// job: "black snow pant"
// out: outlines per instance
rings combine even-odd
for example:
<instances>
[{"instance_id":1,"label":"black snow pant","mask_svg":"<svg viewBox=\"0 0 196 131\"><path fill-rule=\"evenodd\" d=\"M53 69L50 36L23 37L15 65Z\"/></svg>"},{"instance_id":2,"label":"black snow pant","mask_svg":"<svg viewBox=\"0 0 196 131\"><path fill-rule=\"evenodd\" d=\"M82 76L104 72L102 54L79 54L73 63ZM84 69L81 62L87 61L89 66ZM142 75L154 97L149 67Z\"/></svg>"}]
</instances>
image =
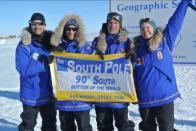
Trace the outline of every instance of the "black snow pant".
<instances>
[{"instance_id":1,"label":"black snow pant","mask_svg":"<svg viewBox=\"0 0 196 131\"><path fill-rule=\"evenodd\" d=\"M18 128L19 131L34 131L34 127L36 126L38 113L40 112L40 113L42 120L42 125L41 130L44 131L57 131L56 122L56 111L55 106L53 102L38 106L28 106L23 104L23 113L22 111L21 116L22 121L19 125Z\"/></svg>"},{"instance_id":2,"label":"black snow pant","mask_svg":"<svg viewBox=\"0 0 196 131\"><path fill-rule=\"evenodd\" d=\"M76 120L78 128L78 131L92 131L92 127L90 123L90 114L89 116L90 110L86 110L84 111L59 111L60 125L62 131L77 131L77 130L76 126L75 121Z\"/></svg>"},{"instance_id":3,"label":"black snow pant","mask_svg":"<svg viewBox=\"0 0 196 131\"><path fill-rule=\"evenodd\" d=\"M139 125L139 129L143 131L156 131L157 129L157 125L158 123L159 131L174 131L177 129L174 129L174 104L172 101L171 103L160 106L153 107L147 108L141 108L139 109L140 115L142 119L142 120Z\"/></svg>"},{"instance_id":4,"label":"black snow pant","mask_svg":"<svg viewBox=\"0 0 196 131\"><path fill-rule=\"evenodd\" d=\"M116 128L117 126L118 131L134 131L134 127L135 125L132 121L128 120L128 107L117 109L112 108L98 107L97 106L95 107L96 113L96 118L98 131L112 131L114 130L113 123L113 117L114 115L115 123Z\"/></svg>"}]
</instances>

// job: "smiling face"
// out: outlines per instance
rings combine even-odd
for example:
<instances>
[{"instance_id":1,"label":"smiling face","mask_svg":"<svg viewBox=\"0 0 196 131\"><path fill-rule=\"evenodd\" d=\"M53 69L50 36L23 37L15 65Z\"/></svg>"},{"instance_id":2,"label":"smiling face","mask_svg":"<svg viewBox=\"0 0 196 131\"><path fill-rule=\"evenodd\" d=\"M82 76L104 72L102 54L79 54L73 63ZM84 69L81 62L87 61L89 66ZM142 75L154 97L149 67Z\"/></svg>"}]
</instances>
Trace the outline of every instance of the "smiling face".
<instances>
[{"instance_id":1,"label":"smiling face","mask_svg":"<svg viewBox=\"0 0 196 131\"><path fill-rule=\"evenodd\" d=\"M119 32L120 28L120 22L119 22L115 20L109 20L107 23L107 30L109 34L115 34Z\"/></svg>"},{"instance_id":2,"label":"smiling face","mask_svg":"<svg viewBox=\"0 0 196 131\"><path fill-rule=\"evenodd\" d=\"M30 23L31 29L36 35L39 35L43 33L45 29L45 23L43 23L43 22L39 20L36 20Z\"/></svg>"},{"instance_id":3,"label":"smiling face","mask_svg":"<svg viewBox=\"0 0 196 131\"><path fill-rule=\"evenodd\" d=\"M149 39L153 36L154 32L152 25L146 22L144 23L140 26L140 31L143 38L148 39Z\"/></svg>"}]
</instances>

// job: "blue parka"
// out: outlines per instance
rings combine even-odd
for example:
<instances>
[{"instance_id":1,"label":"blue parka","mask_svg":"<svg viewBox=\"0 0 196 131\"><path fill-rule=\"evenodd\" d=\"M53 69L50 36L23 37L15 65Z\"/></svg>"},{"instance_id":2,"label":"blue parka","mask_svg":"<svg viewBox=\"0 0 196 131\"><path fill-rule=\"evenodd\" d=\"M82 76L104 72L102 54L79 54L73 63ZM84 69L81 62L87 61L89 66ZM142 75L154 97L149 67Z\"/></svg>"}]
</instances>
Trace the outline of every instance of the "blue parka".
<instances>
[{"instance_id":1,"label":"blue parka","mask_svg":"<svg viewBox=\"0 0 196 131\"><path fill-rule=\"evenodd\" d=\"M109 34L104 31L104 24L103 26L99 36L94 39L92 43L93 48L97 51L97 53L101 52L106 55L107 54L111 54L126 53L124 52L128 49L130 42L129 38L127 38L127 31L125 29L121 29L119 33L115 34ZM101 107L112 108L123 108L128 106L130 104L128 103L105 103L99 102L101 103L95 103L95 106Z\"/></svg>"},{"instance_id":2,"label":"blue parka","mask_svg":"<svg viewBox=\"0 0 196 131\"><path fill-rule=\"evenodd\" d=\"M43 58L49 55L50 52L40 43L35 39L34 40L29 30L26 28L23 32L22 36L22 40L19 43L16 49L16 68L20 75L20 100L21 100L23 104L31 106L39 106L47 103L54 98L53 96L51 79L50 74L50 70L44 66L44 61L39 59L41 57ZM52 33L53 32L47 31L45 31L43 36L46 41L50 41L50 37ZM44 44L48 44L50 43L46 43Z\"/></svg>"},{"instance_id":3,"label":"blue parka","mask_svg":"<svg viewBox=\"0 0 196 131\"><path fill-rule=\"evenodd\" d=\"M54 33L51 38L51 44L54 46L59 46L63 47L64 51L70 53L74 53L89 54L93 54L94 52L91 47L90 44L90 43L85 42L84 35L84 31L82 22L79 16L72 15L70 16L66 16L60 23L56 29ZM92 103L76 101L58 101L57 99L56 103L56 107L58 110L65 111L81 111L88 110L92 109ZM76 36L73 41L67 41L63 36L63 32L65 24L69 19L75 19L79 25L79 29L77 32ZM60 31L61 29L61 33L59 33Z\"/></svg>"},{"instance_id":4,"label":"blue parka","mask_svg":"<svg viewBox=\"0 0 196 131\"><path fill-rule=\"evenodd\" d=\"M164 30L158 29L155 35L149 40L144 39L142 36L135 37L133 41L135 48L137 56L137 61L134 62L135 67L134 70L134 76L137 94L139 102L139 108L145 108L164 105L173 101L178 97L180 97L180 94L177 88L176 80L173 65L172 57L171 53L173 49L176 38L180 31L190 0L182 0L179 4L177 8L174 13L169 20Z\"/></svg>"}]
</instances>

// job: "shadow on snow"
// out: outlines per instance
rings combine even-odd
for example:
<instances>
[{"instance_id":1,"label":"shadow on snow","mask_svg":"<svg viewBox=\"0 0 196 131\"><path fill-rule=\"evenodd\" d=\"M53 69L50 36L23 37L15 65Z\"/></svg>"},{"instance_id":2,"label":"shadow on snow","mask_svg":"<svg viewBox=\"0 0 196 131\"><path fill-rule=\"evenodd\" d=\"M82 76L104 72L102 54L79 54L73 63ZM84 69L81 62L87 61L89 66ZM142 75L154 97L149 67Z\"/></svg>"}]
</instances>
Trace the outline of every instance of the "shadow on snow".
<instances>
[{"instance_id":1,"label":"shadow on snow","mask_svg":"<svg viewBox=\"0 0 196 131\"><path fill-rule=\"evenodd\" d=\"M8 121L4 119L0 118L0 127L1 131L16 131L17 129L17 127L18 125L14 123Z\"/></svg>"},{"instance_id":2,"label":"shadow on snow","mask_svg":"<svg viewBox=\"0 0 196 131\"><path fill-rule=\"evenodd\" d=\"M19 93L18 92L10 91L4 91L0 90L0 97L4 97L9 99L18 100L19 100Z\"/></svg>"}]
</instances>

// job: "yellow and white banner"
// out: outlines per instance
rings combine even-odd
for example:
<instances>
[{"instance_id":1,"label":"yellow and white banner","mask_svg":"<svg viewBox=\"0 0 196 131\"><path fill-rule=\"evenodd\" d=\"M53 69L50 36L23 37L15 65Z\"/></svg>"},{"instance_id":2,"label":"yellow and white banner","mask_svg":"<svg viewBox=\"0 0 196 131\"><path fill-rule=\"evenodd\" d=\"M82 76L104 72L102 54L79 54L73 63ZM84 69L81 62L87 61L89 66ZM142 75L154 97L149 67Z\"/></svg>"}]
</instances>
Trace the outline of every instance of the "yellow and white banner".
<instances>
[{"instance_id":1,"label":"yellow and white banner","mask_svg":"<svg viewBox=\"0 0 196 131\"><path fill-rule=\"evenodd\" d=\"M55 95L58 100L73 100L77 101L100 102L137 102L137 98L134 83L133 77L132 66L130 60L124 58L124 54L119 54L105 55L102 61L98 55L77 54L73 53L54 52L55 59L51 67L52 80L54 89Z\"/></svg>"}]
</instances>

